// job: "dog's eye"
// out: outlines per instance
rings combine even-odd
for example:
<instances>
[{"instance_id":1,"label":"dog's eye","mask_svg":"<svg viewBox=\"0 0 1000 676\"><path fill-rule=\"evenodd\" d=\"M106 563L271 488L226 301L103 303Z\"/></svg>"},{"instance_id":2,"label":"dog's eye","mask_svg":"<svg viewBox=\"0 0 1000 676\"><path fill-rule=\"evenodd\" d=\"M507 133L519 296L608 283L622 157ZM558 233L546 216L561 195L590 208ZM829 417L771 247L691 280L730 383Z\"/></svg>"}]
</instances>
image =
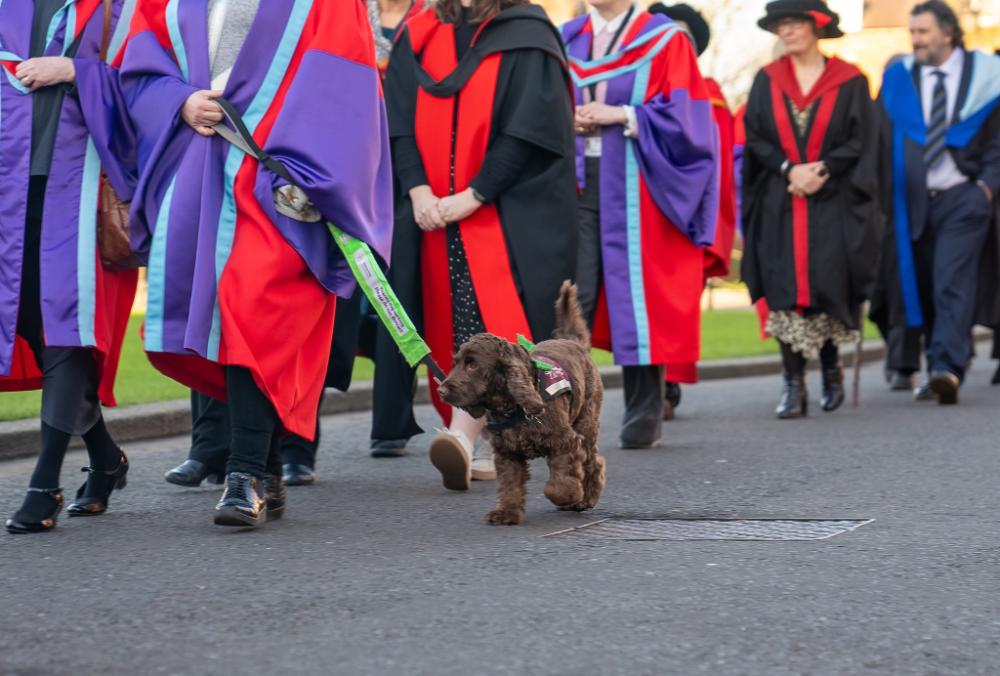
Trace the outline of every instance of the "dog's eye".
<instances>
[{"instance_id":1,"label":"dog's eye","mask_svg":"<svg viewBox=\"0 0 1000 676\"><path fill-rule=\"evenodd\" d=\"M475 370L477 367L475 360L470 357L465 359L464 366L467 370Z\"/></svg>"}]
</instances>

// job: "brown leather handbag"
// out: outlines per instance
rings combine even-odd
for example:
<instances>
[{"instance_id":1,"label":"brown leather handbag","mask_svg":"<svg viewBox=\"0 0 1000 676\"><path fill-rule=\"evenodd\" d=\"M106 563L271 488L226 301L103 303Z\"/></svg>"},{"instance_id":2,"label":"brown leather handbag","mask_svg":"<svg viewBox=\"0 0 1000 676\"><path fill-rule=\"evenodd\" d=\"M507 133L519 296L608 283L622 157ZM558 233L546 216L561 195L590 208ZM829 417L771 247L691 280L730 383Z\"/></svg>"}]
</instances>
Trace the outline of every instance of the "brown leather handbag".
<instances>
[{"instance_id":1,"label":"brown leather handbag","mask_svg":"<svg viewBox=\"0 0 1000 676\"><path fill-rule=\"evenodd\" d=\"M141 266L141 262L133 253L131 249L129 226L130 203L122 200L118 195L106 175L102 171L99 181L97 232L97 243L101 261L105 269L113 271L133 269ZM100 59L102 63L106 61L111 35L112 0L103 0L103 28L100 52Z\"/></svg>"}]
</instances>

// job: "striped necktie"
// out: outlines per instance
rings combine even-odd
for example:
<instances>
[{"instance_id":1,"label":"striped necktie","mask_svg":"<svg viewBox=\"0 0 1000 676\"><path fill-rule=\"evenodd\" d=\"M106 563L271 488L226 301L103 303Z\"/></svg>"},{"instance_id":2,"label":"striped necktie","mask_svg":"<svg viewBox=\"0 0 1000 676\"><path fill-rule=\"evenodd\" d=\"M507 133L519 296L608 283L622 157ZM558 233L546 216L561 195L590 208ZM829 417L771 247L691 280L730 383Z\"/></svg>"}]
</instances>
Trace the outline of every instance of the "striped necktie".
<instances>
[{"instance_id":1,"label":"striped necktie","mask_svg":"<svg viewBox=\"0 0 1000 676\"><path fill-rule=\"evenodd\" d=\"M947 114L947 95L944 80L947 74L939 69L931 72L937 79L933 92L929 128L924 153L925 162L928 169L934 169L942 162L946 150Z\"/></svg>"}]
</instances>

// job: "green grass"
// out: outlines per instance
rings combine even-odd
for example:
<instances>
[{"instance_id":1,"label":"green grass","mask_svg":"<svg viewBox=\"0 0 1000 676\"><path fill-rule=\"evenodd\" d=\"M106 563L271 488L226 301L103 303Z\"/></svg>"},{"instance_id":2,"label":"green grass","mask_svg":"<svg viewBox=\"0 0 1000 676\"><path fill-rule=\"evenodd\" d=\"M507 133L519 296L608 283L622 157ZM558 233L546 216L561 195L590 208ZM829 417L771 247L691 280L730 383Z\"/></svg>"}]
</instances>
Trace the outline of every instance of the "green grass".
<instances>
[{"instance_id":1,"label":"green grass","mask_svg":"<svg viewBox=\"0 0 1000 676\"><path fill-rule=\"evenodd\" d=\"M702 360L710 360L774 354L778 351L774 340L760 340L756 313L744 310L721 310L703 313ZM132 317L123 351L116 389L119 405L125 405L184 398L189 394L185 388L160 374L151 367L144 354L139 336L141 317ZM0 421L35 417L39 413L40 392L0 393ZM372 380L373 366L368 359L357 359L353 375L356 381ZM595 349L595 361L603 365L612 363L611 354ZM866 327L866 336L873 337L878 335L873 326Z\"/></svg>"}]
</instances>

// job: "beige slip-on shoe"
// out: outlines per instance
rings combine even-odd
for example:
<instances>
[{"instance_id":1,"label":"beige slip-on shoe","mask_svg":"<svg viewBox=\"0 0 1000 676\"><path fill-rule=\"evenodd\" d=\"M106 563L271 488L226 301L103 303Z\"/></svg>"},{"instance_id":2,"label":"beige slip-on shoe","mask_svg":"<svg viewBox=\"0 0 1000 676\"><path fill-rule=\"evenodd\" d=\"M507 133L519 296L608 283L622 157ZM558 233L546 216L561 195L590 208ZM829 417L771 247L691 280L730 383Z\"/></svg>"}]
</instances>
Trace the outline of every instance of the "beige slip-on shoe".
<instances>
[{"instance_id":1,"label":"beige slip-on shoe","mask_svg":"<svg viewBox=\"0 0 1000 676\"><path fill-rule=\"evenodd\" d=\"M429 456L432 463L441 473L444 487L449 490L460 491L466 491L470 489L471 473L471 444L463 432L452 432L448 430L440 430L435 438L431 443L429 450Z\"/></svg>"}]
</instances>

